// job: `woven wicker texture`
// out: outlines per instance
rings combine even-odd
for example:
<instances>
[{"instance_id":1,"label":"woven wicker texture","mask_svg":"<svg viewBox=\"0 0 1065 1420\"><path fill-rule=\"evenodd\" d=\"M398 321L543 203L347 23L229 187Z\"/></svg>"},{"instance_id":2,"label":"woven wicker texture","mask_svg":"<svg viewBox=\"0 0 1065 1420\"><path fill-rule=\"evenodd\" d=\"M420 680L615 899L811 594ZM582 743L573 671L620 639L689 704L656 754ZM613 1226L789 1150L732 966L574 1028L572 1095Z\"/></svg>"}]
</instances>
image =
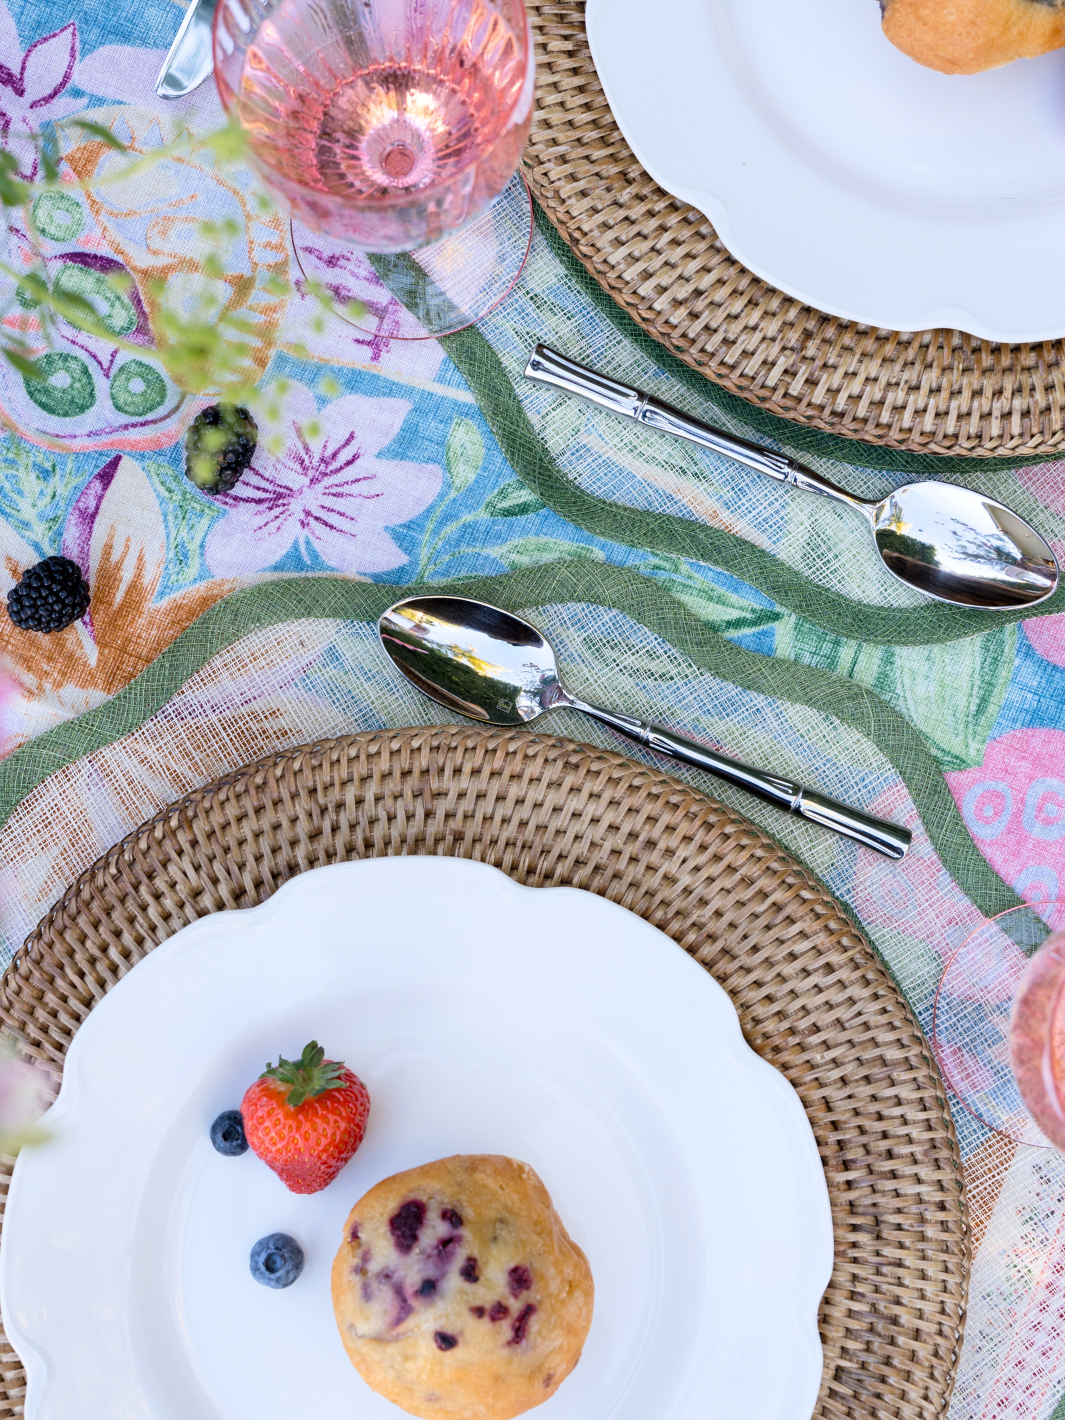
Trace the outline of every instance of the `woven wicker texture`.
<instances>
[{"instance_id":1,"label":"woven wicker texture","mask_svg":"<svg viewBox=\"0 0 1065 1420\"><path fill-rule=\"evenodd\" d=\"M920 452L975 455L1048 454L1065 447L1065 341L1005 346L952 330L901 334L826 315L771 287L730 256L706 216L662 190L642 168L616 125L594 67L585 33L583 0L526 0L537 48L537 110L525 162L526 177L554 225L602 287L649 333L690 365L736 393L786 418L841 435Z\"/></svg>"},{"instance_id":2,"label":"woven wicker texture","mask_svg":"<svg viewBox=\"0 0 1065 1420\"><path fill-rule=\"evenodd\" d=\"M33 1054L59 1069L73 1034L92 1007L128 969L173 932L206 913L258 904L297 872L335 861L402 853L454 855L484 861L531 885L569 885L597 892L656 924L706 966L734 1000L749 1044L790 1079L809 1113L829 1183L837 1262L819 1314L826 1366L816 1415L931 1420L947 1407L960 1345L968 1275L968 1235L959 1160L942 1086L919 1029L874 954L826 892L773 842L717 802L619 755L527 733L456 727L363 733L285 753L228 776L155 816L84 873L28 940L0 987L0 1017ZM23 1378L9 1351L0 1354L0 1417L20 1413Z\"/></svg>"}]
</instances>

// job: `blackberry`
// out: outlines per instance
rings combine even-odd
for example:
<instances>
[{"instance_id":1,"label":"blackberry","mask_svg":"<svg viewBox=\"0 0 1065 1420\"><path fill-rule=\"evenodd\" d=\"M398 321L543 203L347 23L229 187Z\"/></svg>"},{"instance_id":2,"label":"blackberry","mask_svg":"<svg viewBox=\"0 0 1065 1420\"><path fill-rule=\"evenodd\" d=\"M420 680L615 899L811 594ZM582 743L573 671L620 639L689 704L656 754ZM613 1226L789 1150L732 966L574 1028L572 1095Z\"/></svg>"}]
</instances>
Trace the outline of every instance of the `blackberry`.
<instances>
[{"instance_id":1,"label":"blackberry","mask_svg":"<svg viewBox=\"0 0 1065 1420\"><path fill-rule=\"evenodd\" d=\"M83 617L90 604L90 591L77 564L63 556L50 556L24 572L20 581L6 594L10 619L19 628L47 634L65 628Z\"/></svg>"},{"instance_id":2,"label":"blackberry","mask_svg":"<svg viewBox=\"0 0 1065 1420\"><path fill-rule=\"evenodd\" d=\"M186 435L186 476L202 491L211 495L227 492L233 488L251 463L257 444L257 425L247 409L240 406L216 404L201 411L195 418Z\"/></svg>"}]
</instances>

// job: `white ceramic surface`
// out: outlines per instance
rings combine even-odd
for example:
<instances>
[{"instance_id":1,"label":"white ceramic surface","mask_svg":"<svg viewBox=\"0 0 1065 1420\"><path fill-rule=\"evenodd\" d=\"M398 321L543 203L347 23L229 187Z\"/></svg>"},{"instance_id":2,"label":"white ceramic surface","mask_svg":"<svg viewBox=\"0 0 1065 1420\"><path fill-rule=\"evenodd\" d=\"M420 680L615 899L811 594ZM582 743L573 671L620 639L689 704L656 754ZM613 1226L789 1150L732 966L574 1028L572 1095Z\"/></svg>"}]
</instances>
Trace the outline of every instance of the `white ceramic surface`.
<instances>
[{"instance_id":1,"label":"white ceramic surface","mask_svg":"<svg viewBox=\"0 0 1065 1420\"><path fill-rule=\"evenodd\" d=\"M594 1320L581 1363L537 1416L559 1420L808 1420L823 1366L815 1316L834 1255L826 1185L807 1117L789 1084L744 1045L729 998L682 950L636 916L583 891L525 889L487 866L446 858L385 858L305 872L252 911L214 914L184 929L135 967L90 1014L70 1048L61 1093L47 1120L55 1141L18 1159L5 1216L0 1264L0 1303L8 1333L28 1369L26 1420L382 1420L402 1413L366 1388L345 1357L331 1312L328 1273L348 1209L370 1185L395 1171L456 1152L505 1152L535 1166L592 1266L596 1287ZM279 1051L291 1057L314 1036L367 1082L373 1099L366 1141L330 1187L312 1197L293 1196L251 1152L229 1160L212 1151L207 1127ZM288 1290L271 1291L250 1278L247 1255L257 1238L276 1229L294 1234L308 1254L305 1272Z\"/></svg>"},{"instance_id":2,"label":"white ceramic surface","mask_svg":"<svg viewBox=\"0 0 1065 1420\"><path fill-rule=\"evenodd\" d=\"M586 22L594 60L616 120L638 159L660 185L708 215L730 252L768 282L824 311L899 331L954 326L995 341L1027 341L1065 335L1065 50L974 76L945 76L914 63L883 37L877 0L659 0L588 0Z\"/></svg>"}]
</instances>

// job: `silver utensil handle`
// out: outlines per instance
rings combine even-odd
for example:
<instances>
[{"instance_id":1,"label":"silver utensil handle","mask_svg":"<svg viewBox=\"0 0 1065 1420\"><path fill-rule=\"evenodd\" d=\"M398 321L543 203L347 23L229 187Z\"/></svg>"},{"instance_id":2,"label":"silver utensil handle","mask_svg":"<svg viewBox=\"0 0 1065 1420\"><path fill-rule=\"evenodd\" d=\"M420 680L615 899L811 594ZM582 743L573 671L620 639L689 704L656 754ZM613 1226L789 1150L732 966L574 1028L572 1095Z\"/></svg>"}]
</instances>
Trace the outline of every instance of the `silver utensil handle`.
<instances>
[{"instance_id":1,"label":"silver utensil handle","mask_svg":"<svg viewBox=\"0 0 1065 1420\"><path fill-rule=\"evenodd\" d=\"M539 343L526 365L525 377L577 396L611 412L684 439L734 459L779 482L846 502L850 506L862 506L860 500L786 456L717 430L655 398L579 364Z\"/></svg>"},{"instance_id":2,"label":"silver utensil handle","mask_svg":"<svg viewBox=\"0 0 1065 1420\"><path fill-rule=\"evenodd\" d=\"M646 747L722 778L788 811L828 828L894 860L903 859L910 845L913 834L906 828L864 813L820 793L720 754L708 747L657 724L605 710L568 695L566 703Z\"/></svg>"}]
</instances>

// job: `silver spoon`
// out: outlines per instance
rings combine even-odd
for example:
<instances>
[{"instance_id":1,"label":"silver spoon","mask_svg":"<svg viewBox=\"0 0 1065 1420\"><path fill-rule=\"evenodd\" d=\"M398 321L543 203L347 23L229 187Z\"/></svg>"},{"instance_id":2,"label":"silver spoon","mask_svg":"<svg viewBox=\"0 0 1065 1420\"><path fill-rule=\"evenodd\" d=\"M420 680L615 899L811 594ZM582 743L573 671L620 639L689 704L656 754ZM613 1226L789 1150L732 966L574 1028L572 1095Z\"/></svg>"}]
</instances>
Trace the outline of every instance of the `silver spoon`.
<instances>
[{"instance_id":1,"label":"silver spoon","mask_svg":"<svg viewBox=\"0 0 1065 1420\"><path fill-rule=\"evenodd\" d=\"M501 725L523 725L551 709L574 708L646 747L723 778L780 807L855 840L893 859L902 859L911 841L910 830L851 808L824 795L732 759L664 727L603 709L578 699L562 687L552 647L534 627L510 613L481 602L452 596L422 595L400 601L381 614L378 630L384 649L401 672L421 691L445 706L471 718Z\"/></svg>"},{"instance_id":2,"label":"silver spoon","mask_svg":"<svg viewBox=\"0 0 1065 1420\"><path fill-rule=\"evenodd\" d=\"M1033 528L1010 509L983 494L948 483L929 481L905 485L879 500L861 500L788 457L714 429L651 396L595 372L539 344L524 371L527 377L583 398L607 410L729 456L776 480L841 502L866 516L884 565L897 579L940 601L987 609L1005 609L1036 604L1051 596L1058 585L1059 569L1051 548Z\"/></svg>"}]
</instances>

